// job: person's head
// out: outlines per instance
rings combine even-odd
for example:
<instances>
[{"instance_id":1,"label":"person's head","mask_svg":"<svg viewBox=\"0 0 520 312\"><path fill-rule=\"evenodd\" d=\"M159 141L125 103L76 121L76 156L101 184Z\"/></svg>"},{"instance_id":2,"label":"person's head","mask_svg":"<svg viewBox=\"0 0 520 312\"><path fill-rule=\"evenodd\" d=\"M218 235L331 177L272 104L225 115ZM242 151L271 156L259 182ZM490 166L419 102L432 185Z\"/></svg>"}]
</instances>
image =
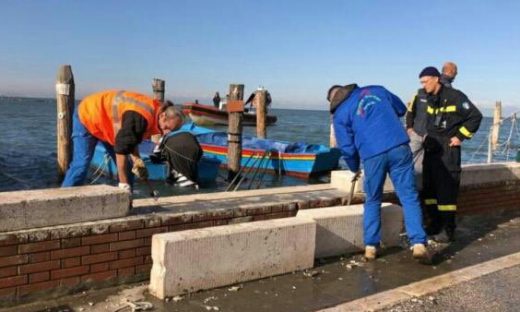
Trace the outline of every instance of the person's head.
<instances>
[{"instance_id":1,"label":"person's head","mask_svg":"<svg viewBox=\"0 0 520 312\"><path fill-rule=\"evenodd\" d=\"M175 106L174 106L172 102L167 101L165 105L161 107L160 112L158 116L158 122L159 128L163 134L176 130L182 126L184 122L184 115L181 109Z\"/></svg>"},{"instance_id":2,"label":"person's head","mask_svg":"<svg viewBox=\"0 0 520 312\"><path fill-rule=\"evenodd\" d=\"M425 68L420 72L419 76L420 82L426 93L432 94L436 94L440 89L441 85L439 81L440 79L440 74L438 70L434 67L430 66Z\"/></svg>"},{"instance_id":3,"label":"person's head","mask_svg":"<svg viewBox=\"0 0 520 312\"><path fill-rule=\"evenodd\" d=\"M445 62L442 68L442 75L446 76L448 78L452 81L454 80L458 72L457 70L457 66L455 63L451 62Z\"/></svg>"},{"instance_id":4,"label":"person's head","mask_svg":"<svg viewBox=\"0 0 520 312\"><path fill-rule=\"evenodd\" d=\"M343 101L349 97L353 90L357 88L359 86L358 85L355 83L343 86L339 85L334 85L330 87L327 93L327 100L329 101L330 105L330 113L333 114L337 108Z\"/></svg>"}]
</instances>

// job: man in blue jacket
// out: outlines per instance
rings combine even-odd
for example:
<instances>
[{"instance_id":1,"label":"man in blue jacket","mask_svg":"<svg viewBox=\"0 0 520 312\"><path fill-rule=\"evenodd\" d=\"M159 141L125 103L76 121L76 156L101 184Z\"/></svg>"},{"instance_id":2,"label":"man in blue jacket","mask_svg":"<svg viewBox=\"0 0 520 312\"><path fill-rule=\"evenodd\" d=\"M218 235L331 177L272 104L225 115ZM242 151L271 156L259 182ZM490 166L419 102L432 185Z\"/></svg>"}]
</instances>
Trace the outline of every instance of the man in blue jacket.
<instances>
[{"instance_id":1,"label":"man in blue jacket","mask_svg":"<svg viewBox=\"0 0 520 312\"><path fill-rule=\"evenodd\" d=\"M409 145L409 139L399 118L405 114L407 108L398 97L381 86L373 86L359 87L355 84L344 86L335 85L329 89L327 98L331 104L330 111L333 115L333 122L337 143L350 170L358 174L360 167L360 160L363 160L365 176L364 185L364 191L366 195L364 207L364 230L365 258L370 261L377 257L377 249L380 244L381 215L380 211L383 192L383 185L388 172L397 194L403 207L405 226L412 248L414 258L428 258L428 253L425 246L427 238L422 226L422 215L415 180L412 155Z\"/></svg>"}]
</instances>

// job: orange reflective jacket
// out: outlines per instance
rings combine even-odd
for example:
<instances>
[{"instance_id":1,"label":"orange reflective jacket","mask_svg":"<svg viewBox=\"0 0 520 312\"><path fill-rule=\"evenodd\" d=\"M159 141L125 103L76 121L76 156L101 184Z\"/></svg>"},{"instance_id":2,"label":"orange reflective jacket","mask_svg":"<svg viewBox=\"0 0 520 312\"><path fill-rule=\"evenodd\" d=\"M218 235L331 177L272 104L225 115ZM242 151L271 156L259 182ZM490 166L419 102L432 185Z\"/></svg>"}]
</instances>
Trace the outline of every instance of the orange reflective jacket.
<instances>
[{"instance_id":1,"label":"orange reflective jacket","mask_svg":"<svg viewBox=\"0 0 520 312\"><path fill-rule=\"evenodd\" d=\"M147 120L147 130L143 137L147 139L152 135L160 133L157 121L157 116L160 106L160 102L142 94L126 91L109 90L97 93L85 97L78 106L78 114L81 122L93 136L112 145L115 145L115 137L121 126L122 118L123 114L127 111L134 111L138 113Z\"/></svg>"}]
</instances>

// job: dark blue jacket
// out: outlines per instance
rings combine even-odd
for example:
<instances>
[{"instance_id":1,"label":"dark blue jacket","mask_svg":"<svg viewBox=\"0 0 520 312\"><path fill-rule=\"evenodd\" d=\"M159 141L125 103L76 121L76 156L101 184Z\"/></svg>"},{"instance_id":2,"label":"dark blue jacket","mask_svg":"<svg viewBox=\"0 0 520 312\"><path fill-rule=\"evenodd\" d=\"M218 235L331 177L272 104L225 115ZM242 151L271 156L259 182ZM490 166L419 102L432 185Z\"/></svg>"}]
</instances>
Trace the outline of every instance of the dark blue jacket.
<instances>
[{"instance_id":1,"label":"dark blue jacket","mask_svg":"<svg viewBox=\"0 0 520 312\"><path fill-rule=\"evenodd\" d=\"M381 86L367 86L355 88L352 92L339 106L334 113L333 120L336 138L339 147L350 170L355 172L359 170L360 162L360 158L364 160L380 154L398 146L410 142L400 118L406 113L406 107L402 101L396 96Z\"/></svg>"}]
</instances>

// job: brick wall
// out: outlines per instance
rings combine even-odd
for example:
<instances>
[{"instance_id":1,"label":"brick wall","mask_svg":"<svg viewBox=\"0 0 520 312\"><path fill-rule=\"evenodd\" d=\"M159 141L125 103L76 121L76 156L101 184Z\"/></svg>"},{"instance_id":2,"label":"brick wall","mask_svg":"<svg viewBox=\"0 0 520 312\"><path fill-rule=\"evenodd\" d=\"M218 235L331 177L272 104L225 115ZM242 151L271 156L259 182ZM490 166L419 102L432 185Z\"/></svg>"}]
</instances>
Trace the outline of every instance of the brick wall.
<instances>
[{"instance_id":1,"label":"brick wall","mask_svg":"<svg viewBox=\"0 0 520 312\"><path fill-rule=\"evenodd\" d=\"M206 211L169 214L149 214L109 220L4 233L0 233L0 306L7 306L44 297L48 299L94 287L99 287L148 280L152 264L151 253L151 236L156 233L201 228L236 223L295 216L299 205L309 207L321 203L315 202L292 202L275 205L243 208L218 209ZM335 198L336 203L340 202L341 198Z\"/></svg>"},{"instance_id":2,"label":"brick wall","mask_svg":"<svg viewBox=\"0 0 520 312\"><path fill-rule=\"evenodd\" d=\"M296 215L298 209L328 207L346 203L346 193L340 196L332 195L265 206L234 208L182 213L162 213L132 216L125 218L5 233L0 233L0 307L32 300L43 296L47 299L93 287L99 287L148 280L152 263L151 256L151 236L156 233L192 229L236 223L287 217ZM520 208L520 182L503 181L462 188L459 199L459 214L491 212L499 210ZM385 201L397 202L395 194L385 194ZM352 204L362 203L363 197L355 195Z\"/></svg>"}]
</instances>

